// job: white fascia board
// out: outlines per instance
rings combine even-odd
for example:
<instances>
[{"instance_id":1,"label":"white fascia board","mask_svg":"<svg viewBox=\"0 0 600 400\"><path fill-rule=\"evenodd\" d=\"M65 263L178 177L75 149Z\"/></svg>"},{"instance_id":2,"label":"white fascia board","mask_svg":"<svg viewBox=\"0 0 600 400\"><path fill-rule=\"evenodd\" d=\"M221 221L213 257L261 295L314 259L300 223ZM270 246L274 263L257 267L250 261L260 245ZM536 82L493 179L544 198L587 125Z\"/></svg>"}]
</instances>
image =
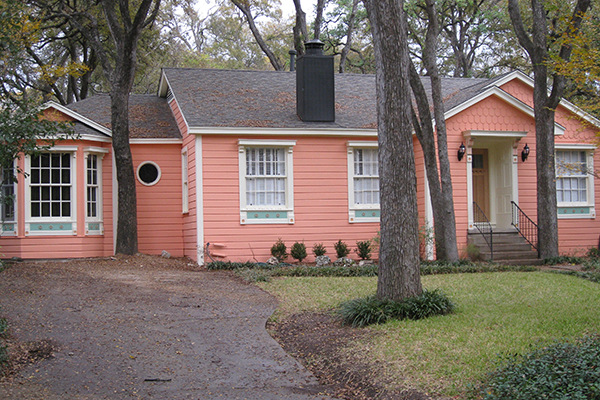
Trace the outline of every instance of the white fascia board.
<instances>
[{"instance_id":1,"label":"white fascia board","mask_svg":"<svg viewBox=\"0 0 600 400\"><path fill-rule=\"evenodd\" d=\"M559 104L564 107L571 112L591 124L600 129L600 120L575 105L562 97ZM488 87L492 87L495 86L499 87L513 80L513 79L517 79L534 89L534 80L530 77L522 72L518 70L508 74L504 77L490 84Z\"/></svg>"},{"instance_id":2,"label":"white fascia board","mask_svg":"<svg viewBox=\"0 0 600 400\"><path fill-rule=\"evenodd\" d=\"M42 109L53 108L67 115L88 126L100 132L112 137L112 132L111 130L72 110L53 101L49 101L43 105Z\"/></svg>"},{"instance_id":3,"label":"white fascia board","mask_svg":"<svg viewBox=\"0 0 600 400\"><path fill-rule=\"evenodd\" d=\"M82 134L83 135L79 135L79 139L81 140L97 142L110 143L112 142L112 139L110 138L101 137L92 135Z\"/></svg>"},{"instance_id":4,"label":"white fascia board","mask_svg":"<svg viewBox=\"0 0 600 400\"><path fill-rule=\"evenodd\" d=\"M169 86L168 79L167 79L163 69L161 69L161 75L159 81L158 89L157 94L158 97L165 97L167 93Z\"/></svg>"},{"instance_id":5,"label":"white fascia board","mask_svg":"<svg viewBox=\"0 0 600 400\"><path fill-rule=\"evenodd\" d=\"M490 88L453 108L445 113L446 120L485 99L493 95L497 96L502 100L533 118L535 118L534 109L514 96L495 86L490 87ZM566 129L565 127L555 122L555 135L563 135Z\"/></svg>"},{"instance_id":6,"label":"white fascia board","mask_svg":"<svg viewBox=\"0 0 600 400\"><path fill-rule=\"evenodd\" d=\"M168 138L132 138L134 139L130 139L130 144L182 144L182 139Z\"/></svg>"},{"instance_id":7,"label":"white fascia board","mask_svg":"<svg viewBox=\"0 0 600 400\"><path fill-rule=\"evenodd\" d=\"M377 137L377 129L366 129L362 130L338 128L326 129L328 128L308 129L286 128L263 128L241 127L190 127L187 132L191 135L234 135L238 136L243 135L270 136L342 136L346 137L350 136L365 137Z\"/></svg>"},{"instance_id":8,"label":"white fascia board","mask_svg":"<svg viewBox=\"0 0 600 400\"><path fill-rule=\"evenodd\" d=\"M573 150L594 150L598 147L597 146L592 144L578 143L555 143L555 149L562 150L562 149Z\"/></svg>"}]
</instances>

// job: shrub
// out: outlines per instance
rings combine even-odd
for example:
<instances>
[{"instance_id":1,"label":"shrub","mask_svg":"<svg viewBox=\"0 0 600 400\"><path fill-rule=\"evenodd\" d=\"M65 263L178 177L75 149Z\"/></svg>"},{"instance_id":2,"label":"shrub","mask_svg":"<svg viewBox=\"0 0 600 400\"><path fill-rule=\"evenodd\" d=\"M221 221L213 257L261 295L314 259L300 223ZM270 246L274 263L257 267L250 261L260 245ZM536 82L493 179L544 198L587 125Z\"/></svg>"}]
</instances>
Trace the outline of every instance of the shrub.
<instances>
[{"instance_id":1,"label":"shrub","mask_svg":"<svg viewBox=\"0 0 600 400\"><path fill-rule=\"evenodd\" d=\"M5 334L8 329L8 323L6 319L4 318L0 318L0 337L1 337Z\"/></svg>"},{"instance_id":2,"label":"shrub","mask_svg":"<svg viewBox=\"0 0 600 400\"><path fill-rule=\"evenodd\" d=\"M239 262L221 261L214 261L216 262L207 263L206 266L208 270L226 270L249 269L255 268L264 269L271 269L275 267L265 263L255 263L248 261L243 263Z\"/></svg>"},{"instance_id":3,"label":"shrub","mask_svg":"<svg viewBox=\"0 0 600 400\"><path fill-rule=\"evenodd\" d=\"M568 256L565 255L561 256L544 259L542 264L548 265L569 264L580 264L584 262L583 258L575 256Z\"/></svg>"},{"instance_id":4,"label":"shrub","mask_svg":"<svg viewBox=\"0 0 600 400\"><path fill-rule=\"evenodd\" d=\"M600 249L595 247L591 247L593 248L589 248L586 255L589 258L600 258Z\"/></svg>"},{"instance_id":5,"label":"shrub","mask_svg":"<svg viewBox=\"0 0 600 400\"><path fill-rule=\"evenodd\" d=\"M2 343L0 343L0 376L2 376L2 372L3 368L8 362L8 355L7 346ZM8 324L6 319L4 318L0 318L0 338L2 338L6 333L8 329Z\"/></svg>"},{"instance_id":6,"label":"shrub","mask_svg":"<svg viewBox=\"0 0 600 400\"><path fill-rule=\"evenodd\" d=\"M253 269L241 268L243 269L238 269L234 272L245 281L254 283L257 282L269 282L271 279L271 275L270 271L263 269Z\"/></svg>"},{"instance_id":7,"label":"shrub","mask_svg":"<svg viewBox=\"0 0 600 400\"><path fill-rule=\"evenodd\" d=\"M345 267L343 266L330 265L321 267L315 267L299 266L288 268L278 268L273 271L273 275L278 276L303 277L303 276L318 277L372 277L377 276L378 269L377 265L370 264L362 266L354 265Z\"/></svg>"},{"instance_id":8,"label":"shrub","mask_svg":"<svg viewBox=\"0 0 600 400\"><path fill-rule=\"evenodd\" d=\"M334 248L336 252L337 258L342 258L346 257L349 253L350 251L347 245L341 240L337 240L339 241L334 244Z\"/></svg>"},{"instance_id":9,"label":"shrub","mask_svg":"<svg viewBox=\"0 0 600 400\"><path fill-rule=\"evenodd\" d=\"M356 252L359 257L364 260L366 260L370 259L372 250L371 247L371 241L359 241L356 243L357 247Z\"/></svg>"},{"instance_id":10,"label":"shrub","mask_svg":"<svg viewBox=\"0 0 600 400\"><path fill-rule=\"evenodd\" d=\"M569 399L573 400L594 399L600 398L600 335L585 336L574 342L558 342L545 348L535 349L524 355L515 355L507 357L504 362L504 366L489 375L483 386L483 398L487 400L509 399L514 400L539 399Z\"/></svg>"},{"instance_id":11,"label":"shrub","mask_svg":"<svg viewBox=\"0 0 600 400\"><path fill-rule=\"evenodd\" d=\"M468 243L466 248L466 252L469 259L473 261L479 261L482 259L480 250L476 245L472 243Z\"/></svg>"},{"instance_id":12,"label":"shrub","mask_svg":"<svg viewBox=\"0 0 600 400\"><path fill-rule=\"evenodd\" d=\"M305 258L307 257L307 253L305 244L303 243L295 242L292 246L290 252L290 253L292 257L300 262Z\"/></svg>"},{"instance_id":13,"label":"shrub","mask_svg":"<svg viewBox=\"0 0 600 400\"><path fill-rule=\"evenodd\" d=\"M427 223L419 228L419 252L421 260L425 260L427 257L427 248L433 245L435 240L434 239L434 230L432 226L429 226Z\"/></svg>"},{"instance_id":14,"label":"shrub","mask_svg":"<svg viewBox=\"0 0 600 400\"><path fill-rule=\"evenodd\" d=\"M288 256L287 251L287 247L280 237L275 244L271 247L271 255L276 258L279 262L283 262L287 257Z\"/></svg>"},{"instance_id":15,"label":"shrub","mask_svg":"<svg viewBox=\"0 0 600 400\"><path fill-rule=\"evenodd\" d=\"M387 300L380 300L375 296L371 296L352 300L342 303L339 307L338 312L344 322L355 327L362 327L367 325L384 323L392 319L399 319L397 320L410 319L416 320L436 315L446 315L454 311L454 305L448 297L439 290L429 291L426 290L419 296L408 298L398 302Z\"/></svg>"},{"instance_id":16,"label":"shrub","mask_svg":"<svg viewBox=\"0 0 600 400\"><path fill-rule=\"evenodd\" d=\"M312 249L313 253L316 257L322 256L326 254L326 249L323 243L315 243Z\"/></svg>"}]
</instances>

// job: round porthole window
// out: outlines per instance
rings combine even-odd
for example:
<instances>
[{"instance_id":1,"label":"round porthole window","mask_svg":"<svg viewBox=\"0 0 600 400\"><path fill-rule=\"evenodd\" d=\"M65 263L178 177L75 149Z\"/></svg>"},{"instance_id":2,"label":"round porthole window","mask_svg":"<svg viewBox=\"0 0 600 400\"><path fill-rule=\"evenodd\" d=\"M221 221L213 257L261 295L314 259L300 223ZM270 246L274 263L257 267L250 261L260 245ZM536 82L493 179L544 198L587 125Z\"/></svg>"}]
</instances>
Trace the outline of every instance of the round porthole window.
<instances>
[{"instance_id":1,"label":"round porthole window","mask_svg":"<svg viewBox=\"0 0 600 400\"><path fill-rule=\"evenodd\" d=\"M144 185L149 186L155 185L159 181L161 176L161 172L159 166L155 163L150 161L146 161L139 165L137 171L137 177L140 182Z\"/></svg>"}]
</instances>

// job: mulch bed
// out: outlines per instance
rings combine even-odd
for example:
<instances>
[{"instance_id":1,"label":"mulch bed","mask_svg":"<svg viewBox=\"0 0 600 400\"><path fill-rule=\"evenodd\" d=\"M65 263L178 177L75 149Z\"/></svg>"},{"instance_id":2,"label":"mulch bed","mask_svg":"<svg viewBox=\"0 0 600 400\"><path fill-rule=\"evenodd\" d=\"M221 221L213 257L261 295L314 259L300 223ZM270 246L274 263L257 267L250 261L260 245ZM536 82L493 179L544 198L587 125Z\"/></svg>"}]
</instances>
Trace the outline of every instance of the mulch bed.
<instances>
[{"instance_id":1,"label":"mulch bed","mask_svg":"<svg viewBox=\"0 0 600 400\"><path fill-rule=\"evenodd\" d=\"M321 384L331 387L338 398L356 400L378 399L387 400L425 400L432 399L428 395L414 390L392 391L386 388L386 376L383 372L383 366L375 367L362 358L360 354L344 351L352 343L374 333L366 329L353 328L342 324L335 316L327 313L303 313L286 317L285 321L269 322L267 328L271 334L287 352L298 360L318 378Z\"/></svg>"}]
</instances>

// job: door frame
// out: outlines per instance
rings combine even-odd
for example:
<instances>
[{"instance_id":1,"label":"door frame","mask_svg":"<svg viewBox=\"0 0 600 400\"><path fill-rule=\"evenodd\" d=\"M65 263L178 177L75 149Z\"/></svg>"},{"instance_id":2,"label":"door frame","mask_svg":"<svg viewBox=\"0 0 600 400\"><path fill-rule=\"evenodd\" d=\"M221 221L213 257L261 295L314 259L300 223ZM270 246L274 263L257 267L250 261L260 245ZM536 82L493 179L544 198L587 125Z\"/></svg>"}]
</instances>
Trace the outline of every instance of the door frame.
<instances>
[{"instance_id":1,"label":"door frame","mask_svg":"<svg viewBox=\"0 0 600 400\"><path fill-rule=\"evenodd\" d=\"M512 152L511 179L512 177L512 201L518 204L518 147L520 139L527 135L527 132L484 131L465 131L463 134L464 141L466 148L467 192L468 228L469 231L476 229L474 225L473 194L473 182L472 163L473 159L472 154L473 148L488 148L488 158L491 156L489 152L489 143L498 140L505 140L505 143L511 142ZM491 197L495 194L494 190L490 186L490 214L495 211L492 210ZM488 172L491 185L491 181L492 167L489 163L488 159ZM495 221L495 217L488 215L489 220Z\"/></svg>"}]
</instances>

